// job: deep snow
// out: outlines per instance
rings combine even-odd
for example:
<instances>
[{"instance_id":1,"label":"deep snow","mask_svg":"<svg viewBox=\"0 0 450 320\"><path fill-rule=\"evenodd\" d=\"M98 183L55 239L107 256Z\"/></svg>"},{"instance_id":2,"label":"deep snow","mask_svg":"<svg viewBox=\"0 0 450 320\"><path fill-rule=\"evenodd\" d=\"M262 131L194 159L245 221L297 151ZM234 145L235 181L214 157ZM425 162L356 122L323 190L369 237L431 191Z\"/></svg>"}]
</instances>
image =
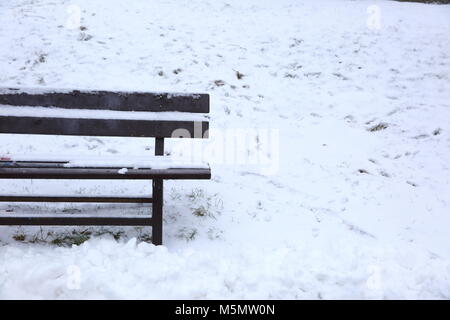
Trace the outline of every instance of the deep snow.
<instances>
[{"instance_id":1,"label":"deep snow","mask_svg":"<svg viewBox=\"0 0 450 320\"><path fill-rule=\"evenodd\" d=\"M211 132L209 141L186 146L172 141L167 149L182 153L190 150L211 163L213 175L212 181L178 181L165 183L165 247L157 247L137 240L149 232L144 229L116 228L104 235L103 229L87 228L97 235L78 246L68 247L51 245L50 240L69 234L72 229L0 227L0 298L433 298L450 299L450 242L447 234L450 226L450 89L450 6L387 1L287 1L230 1L93 1L83 0L63 1L37 0L0 2L0 87L48 87L169 92L206 92L211 94ZM0 155L13 154L71 156L88 155L123 156L152 154L152 141L137 138L134 143L118 138L39 137L0 135ZM1 181L0 193L81 194L150 194L150 185L144 182L74 182L8 181ZM46 213L53 211L96 213L149 213L145 206L3 205L0 213ZM80 10L81 23L77 26L76 11ZM121 236L116 242L111 233Z\"/></svg>"}]
</instances>

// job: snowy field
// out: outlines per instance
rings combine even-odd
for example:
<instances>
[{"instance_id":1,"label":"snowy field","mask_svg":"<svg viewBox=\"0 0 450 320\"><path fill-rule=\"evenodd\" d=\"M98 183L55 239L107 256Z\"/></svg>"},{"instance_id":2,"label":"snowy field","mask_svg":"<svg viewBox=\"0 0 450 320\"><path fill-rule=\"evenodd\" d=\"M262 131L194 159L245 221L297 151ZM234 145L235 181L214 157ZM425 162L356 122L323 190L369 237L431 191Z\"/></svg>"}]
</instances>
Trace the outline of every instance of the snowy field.
<instances>
[{"instance_id":1,"label":"snowy field","mask_svg":"<svg viewBox=\"0 0 450 320\"><path fill-rule=\"evenodd\" d=\"M212 181L171 181L165 183L164 246L156 247L149 243L150 230L143 228L69 228L0 227L0 298L65 299L148 299L276 298L293 299L396 299L450 299L450 6L386 1L205 0L97 1L16 0L0 2L0 87L39 87L207 93L211 95L211 138L192 147L205 152L213 173ZM73 155L126 156L153 155L151 139L126 140L119 138L0 136L0 156L11 154L67 156ZM0 187L1 194L108 194L151 195L150 182L2 181ZM144 205L0 205L0 214L58 212L96 214L150 212ZM239 133L241 144L223 143L223 136ZM253 153L264 150L263 161L254 161ZM179 142L170 142L168 150L180 147Z\"/></svg>"}]
</instances>

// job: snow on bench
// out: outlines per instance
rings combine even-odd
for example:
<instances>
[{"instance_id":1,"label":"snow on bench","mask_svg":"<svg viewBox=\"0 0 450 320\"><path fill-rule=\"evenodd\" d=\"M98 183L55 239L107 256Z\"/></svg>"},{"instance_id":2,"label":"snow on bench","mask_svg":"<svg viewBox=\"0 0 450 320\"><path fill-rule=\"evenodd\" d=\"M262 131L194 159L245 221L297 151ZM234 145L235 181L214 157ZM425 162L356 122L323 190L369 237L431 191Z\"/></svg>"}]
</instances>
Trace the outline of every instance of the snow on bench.
<instances>
[{"instance_id":1,"label":"snow on bench","mask_svg":"<svg viewBox=\"0 0 450 320\"><path fill-rule=\"evenodd\" d=\"M33 162L37 163L41 162L46 163L61 163L63 167L70 168L96 167L107 168L125 168L142 169L146 168L157 169L186 168L209 168L209 164L207 162L195 161L188 161L182 158L166 156L131 156L121 157L108 155L88 156L78 156L72 155L68 156L40 155L11 155L10 154L0 156L0 162Z\"/></svg>"},{"instance_id":2,"label":"snow on bench","mask_svg":"<svg viewBox=\"0 0 450 320\"><path fill-rule=\"evenodd\" d=\"M195 121L199 122L208 120L209 116L205 114L172 111L154 112L148 112L124 111L81 109L68 109L53 107L18 106L0 105L0 116L40 117L47 118L62 118L85 119L107 119L140 120L167 121Z\"/></svg>"}]
</instances>

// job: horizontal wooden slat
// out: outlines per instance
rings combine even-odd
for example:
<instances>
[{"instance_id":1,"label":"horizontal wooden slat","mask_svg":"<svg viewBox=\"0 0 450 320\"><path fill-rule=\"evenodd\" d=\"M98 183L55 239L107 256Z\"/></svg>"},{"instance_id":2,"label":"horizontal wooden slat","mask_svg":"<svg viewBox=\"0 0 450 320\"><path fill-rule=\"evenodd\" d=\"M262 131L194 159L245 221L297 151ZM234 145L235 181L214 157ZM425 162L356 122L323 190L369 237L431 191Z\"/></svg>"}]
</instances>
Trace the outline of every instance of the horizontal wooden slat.
<instances>
[{"instance_id":1,"label":"horizontal wooden slat","mask_svg":"<svg viewBox=\"0 0 450 320\"><path fill-rule=\"evenodd\" d=\"M5 216L0 214L0 225L34 225L57 226L71 225L72 226L109 226L107 225L116 226L152 226L152 221L151 217L142 216L128 217L88 217L64 215L40 217L36 215L34 216L17 216L15 217L11 215Z\"/></svg>"},{"instance_id":2,"label":"horizontal wooden slat","mask_svg":"<svg viewBox=\"0 0 450 320\"><path fill-rule=\"evenodd\" d=\"M145 169L160 169L169 168L178 169L187 168L191 169L198 168L206 169L210 166L204 162L194 162L184 163L177 166L177 159L166 156L145 157L149 160L141 163L137 162L134 162L132 156L129 162L127 158L122 161L116 157L100 156L96 156L101 159L97 165L94 158L84 160L81 158L72 160L60 161L42 161L0 160L0 168L75 168L98 169L105 169L120 170L124 168L131 169L135 168L140 170ZM11 156L14 158L19 158L22 156ZM63 157L59 158L57 156L54 158L63 159ZM83 161L88 161L87 163L83 164ZM88 162L92 160L92 164ZM77 163L81 160L81 164Z\"/></svg>"},{"instance_id":3,"label":"horizontal wooden slat","mask_svg":"<svg viewBox=\"0 0 450 320\"><path fill-rule=\"evenodd\" d=\"M32 161L28 162L22 161L0 161L0 167L7 168L13 167L20 168L64 168L68 161L62 162L48 162Z\"/></svg>"},{"instance_id":4,"label":"horizontal wooden slat","mask_svg":"<svg viewBox=\"0 0 450 320\"><path fill-rule=\"evenodd\" d=\"M174 111L198 113L209 113L209 94L200 94L178 93L177 94L165 93L127 92L97 91L78 90L28 89L4 88L0 90L0 104L19 106L36 106L84 109L94 109L124 111L149 111L153 112L166 111Z\"/></svg>"},{"instance_id":5,"label":"horizontal wooden slat","mask_svg":"<svg viewBox=\"0 0 450 320\"><path fill-rule=\"evenodd\" d=\"M118 168L98 169L100 168L23 168L7 167L5 168L0 168L0 179L90 179L137 180L166 179L211 179L211 173L210 169L195 168L165 169L129 169L126 173L122 174L118 173Z\"/></svg>"},{"instance_id":6,"label":"horizontal wooden slat","mask_svg":"<svg viewBox=\"0 0 450 320\"><path fill-rule=\"evenodd\" d=\"M6 195L2 195L0 198L0 202L61 202L84 203L152 203L153 198L135 197L99 197L101 196L93 197L85 197L77 196L79 197L61 196L26 196Z\"/></svg>"},{"instance_id":7,"label":"horizontal wooden slat","mask_svg":"<svg viewBox=\"0 0 450 320\"><path fill-rule=\"evenodd\" d=\"M22 117L4 116L0 116L0 133L21 134L65 135L86 136L106 136L129 137L162 137L167 138L174 137L175 130L179 133L182 128L181 135L187 138L207 138L207 134L209 126L208 122L179 121L133 120L111 119L90 119L56 118ZM186 136L188 132L190 136Z\"/></svg>"}]
</instances>

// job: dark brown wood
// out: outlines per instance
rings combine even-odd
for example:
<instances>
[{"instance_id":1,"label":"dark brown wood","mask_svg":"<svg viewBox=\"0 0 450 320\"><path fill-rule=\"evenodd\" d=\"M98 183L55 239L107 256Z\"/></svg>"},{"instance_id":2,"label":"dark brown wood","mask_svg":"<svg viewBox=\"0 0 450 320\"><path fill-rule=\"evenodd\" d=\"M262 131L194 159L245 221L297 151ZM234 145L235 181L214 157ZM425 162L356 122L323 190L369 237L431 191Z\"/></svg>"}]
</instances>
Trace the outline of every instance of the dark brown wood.
<instances>
[{"instance_id":1,"label":"dark brown wood","mask_svg":"<svg viewBox=\"0 0 450 320\"><path fill-rule=\"evenodd\" d=\"M119 168L100 169L94 168L26 168L2 167L0 170L0 179L101 179L124 180L140 180L163 179L210 179L211 173L210 168L204 168L194 169L190 168L172 169L130 169L124 174L118 174Z\"/></svg>"},{"instance_id":2,"label":"dark brown wood","mask_svg":"<svg viewBox=\"0 0 450 320\"><path fill-rule=\"evenodd\" d=\"M190 134L190 138L207 138L207 134L209 126L207 121L198 122L190 121L167 121L145 120L102 119L90 119L56 118L22 117L4 116L0 116L0 133L17 134L67 135L82 136L106 136L129 137L175 137L174 132L180 129Z\"/></svg>"},{"instance_id":3,"label":"dark brown wood","mask_svg":"<svg viewBox=\"0 0 450 320\"><path fill-rule=\"evenodd\" d=\"M101 196L93 197L84 197L54 196L24 196L8 195L0 196L0 202L57 202L80 203L152 203L152 198L136 197L99 197Z\"/></svg>"},{"instance_id":4,"label":"dark brown wood","mask_svg":"<svg viewBox=\"0 0 450 320\"><path fill-rule=\"evenodd\" d=\"M57 161L59 162L53 161L8 161L2 160L0 163L0 168L52 168L57 169L55 168L68 169L78 169L75 167L71 167L66 165L70 162L68 161ZM87 167L80 167L80 169L100 169L119 170L125 167L98 166L93 167L89 166ZM134 170L138 170L151 169L150 166L146 168L132 169ZM170 166L170 161L168 161L168 166ZM174 169L177 166L174 164ZM127 168L130 170L133 168Z\"/></svg>"},{"instance_id":5,"label":"dark brown wood","mask_svg":"<svg viewBox=\"0 0 450 320\"><path fill-rule=\"evenodd\" d=\"M0 225L34 225L57 226L73 225L74 226L99 226L97 225L106 226L152 226L152 220L149 216L117 217L102 217L98 216L92 217L86 217L66 215L60 215L41 217L37 215L33 216L16 216L8 215L7 217L0 215Z\"/></svg>"},{"instance_id":6,"label":"dark brown wood","mask_svg":"<svg viewBox=\"0 0 450 320\"><path fill-rule=\"evenodd\" d=\"M94 109L124 111L148 111L152 112L167 111L175 111L197 113L209 113L209 94L196 94L182 93L178 94L162 93L130 92L90 91L82 91L74 90L55 92L30 90L11 88L9 89L0 89L0 104L19 106L28 106L53 107L79 109Z\"/></svg>"},{"instance_id":7,"label":"dark brown wood","mask_svg":"<svg viewBox=\"0 0 450 320\"><path fill-rule=\"evenodd\" d=\"M163 179L154 179L152 187L152 197L154 200L152 208L152 219L153 223L152 234L152 243L156 245L162 245L163 241Z\"/></svg>"},{"instance_id":8,"label":"dark brown wood","mask_svg":"<svg viewBox=\"0 0 450 320\"><path fill-rule=\"evenodd\" d=\"M152 233L152 243L155 245L162 245L163 241L163 179L154 179L152 183L152 197L154 201L152 208L152 218L153 222ZM155 156L164 156L164 138L155 138Z\"/></svg>"},{"instance_id":9,"label":"dark brown wood","mask_svg":"<svg viewBox=\"0 0 450 320\"><path fill-rule=\"evenodd\" d=\"M45 161L6 161L2 160L4 161L0 161L0 167L30 168L62 168L66 167L64 165L68 163L68 161L63 162Z\"/></svg>"},{"instance_id":10,"label":"dark brown wood","mask_svg":"<svg viewBox=\"0 0 450 320\"><path fill-rule=\"evenodd\" d=\"M164 154L164 138L158 137L155 140L155 156L163 156Z\"/></svg>"}]
</instances>

